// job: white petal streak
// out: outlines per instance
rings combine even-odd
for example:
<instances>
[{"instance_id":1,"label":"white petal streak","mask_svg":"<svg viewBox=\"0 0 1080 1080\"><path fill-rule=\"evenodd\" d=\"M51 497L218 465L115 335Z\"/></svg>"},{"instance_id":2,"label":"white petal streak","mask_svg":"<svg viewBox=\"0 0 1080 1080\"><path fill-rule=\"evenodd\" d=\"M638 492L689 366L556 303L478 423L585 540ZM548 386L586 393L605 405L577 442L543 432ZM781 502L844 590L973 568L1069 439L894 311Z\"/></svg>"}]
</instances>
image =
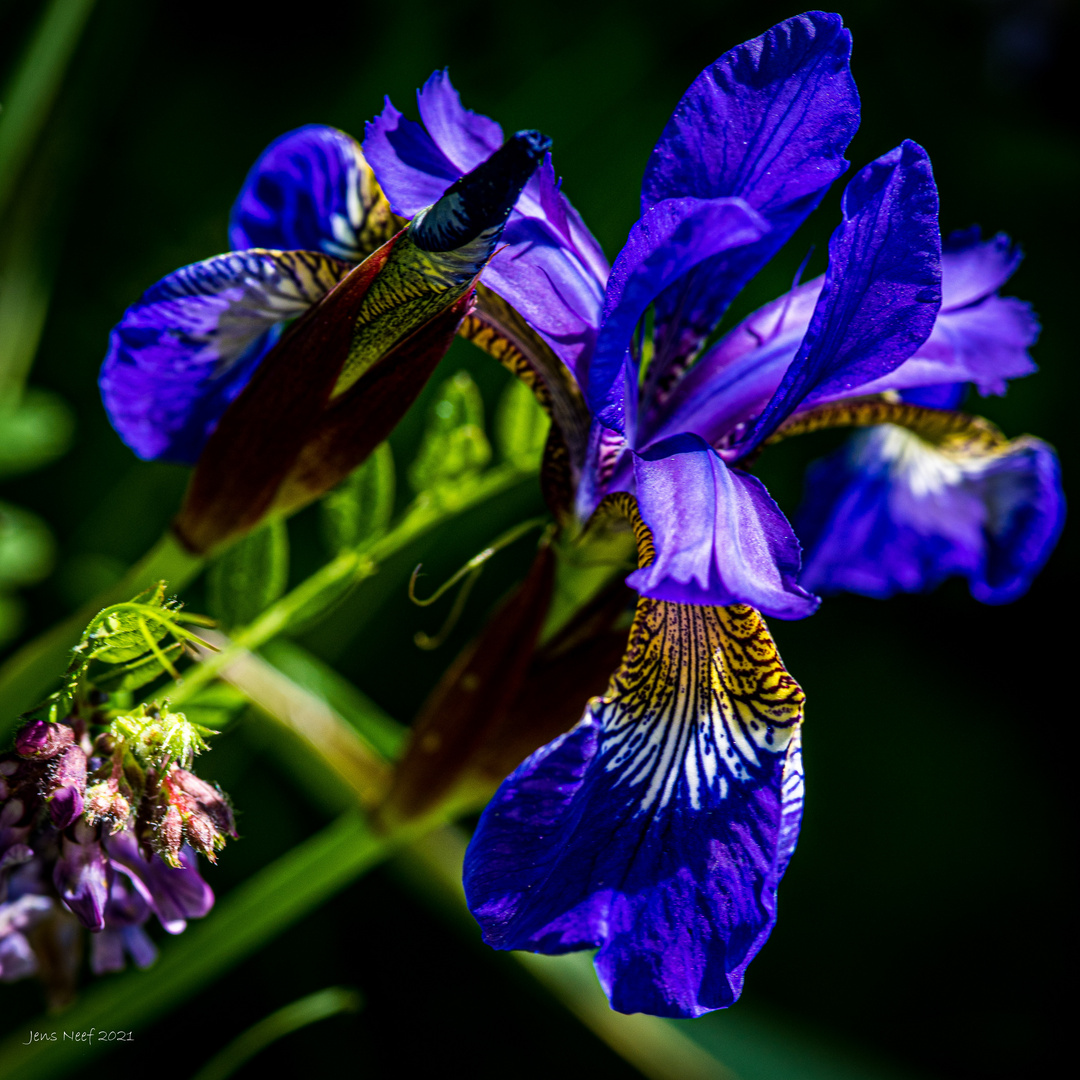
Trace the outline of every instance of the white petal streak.
<instances>
[{"instance_id":1,"label":"white petal streak","mask_svg":"<svg viewBox=\"0 0 1080 1080\"><path fill-rule=\"evenodd\" d=\"M797 741L804 700L802 691L784 668L762 617L750 606L702 607L669 603L641 597L626 654L604 697L592 700L588 708L605 728L601 756L606 772L618 774L616 782L634 788L642 813L655 813L676 798L695 809L725 798L742 785L751 784L771 773L777 755L785 755L784 802L789 809L801 803L802 784Z\"/></svg>"}]
</instances>

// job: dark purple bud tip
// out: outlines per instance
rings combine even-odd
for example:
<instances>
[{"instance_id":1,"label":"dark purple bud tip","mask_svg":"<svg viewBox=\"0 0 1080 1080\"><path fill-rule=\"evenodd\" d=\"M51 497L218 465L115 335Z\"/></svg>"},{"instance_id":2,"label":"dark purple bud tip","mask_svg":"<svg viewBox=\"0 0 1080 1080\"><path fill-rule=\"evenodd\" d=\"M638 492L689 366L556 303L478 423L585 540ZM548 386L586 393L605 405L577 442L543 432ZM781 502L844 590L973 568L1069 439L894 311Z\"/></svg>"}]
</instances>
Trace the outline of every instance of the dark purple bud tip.
<instances>
[{"instance_id":1,"label":"dark purple bud tip","mask_svg":"<svg viewBox=\"0 0 1080 1080\"><path fill-rule=\"evenodd\" d=\"M69 726L41 720L34 720L24 726L15 736L15 750L22 758L45 760L52 758L74 742L74 732Z\"/></svg>"},{"instance_id":2,"label":"dark purple bud tip","mask_svg":"<svg viewBox=\"0 0 1080 1080\"><path fill-rule=\"evenodd\" d=\"M49 801L49 812L54 825L59 829L63 829L73 824L83 812L84 806L83 795L76 786L61 787L52 795Z\"/></svg>"},{"instance_id":3,"label":"dark purple bud tip","mask_svg":"<svg viewBox=\"0 0 1080 1080\"><path fill-rule=\"evenodd\" d=\"M524 130L513 135L485 161L450 186L444 194L414 225L411 234L416 246L429 251L451 251L461 247L486 231L504 225L523 188L542 161L552 141L535 130Z\"/></svg>"}]
</instances>

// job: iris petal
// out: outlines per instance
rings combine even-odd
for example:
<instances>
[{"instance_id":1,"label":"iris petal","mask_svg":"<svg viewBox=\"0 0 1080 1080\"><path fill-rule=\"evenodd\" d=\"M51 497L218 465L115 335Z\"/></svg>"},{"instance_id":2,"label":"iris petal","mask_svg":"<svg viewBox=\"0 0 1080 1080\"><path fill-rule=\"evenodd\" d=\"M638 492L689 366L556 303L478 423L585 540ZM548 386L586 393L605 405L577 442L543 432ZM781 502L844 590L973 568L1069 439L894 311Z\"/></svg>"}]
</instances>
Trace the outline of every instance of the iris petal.
<instances>
[{"instance_id":1,"label":"iris petal","mask_svg":"<svg viewBox=\"0 0 1080 1080\"><path fill-rule=\"evenodd\" d=\"M1038 336L1038 321L1027 303L995 294L1018 263L1017 248L1003 234L983 242L973 229L946 240L942 261L942 305L929 338L909 359L888 374L857 389L861 395L893 390L905 391L904 399L934 407L955 408L965 383L974 383L983 394L1004 392L1005 380L1028 375L1036 369L1027 351ZM693 431L714 445L762 409L793 360L809 325L824 279L820 278L804 283L751 315L712 347L679 382L662 410L655 414L648 435L655 440L679 431Z\"/></svg>"},{"instance_id":2,"label":"iris petal","mask_svg":"<svg viewBox=\"0 0 1080 1080\"><path fill-rule=\"evenodd\" d=\"M380 200L380 192L357 141L342 131L321 125L308 125L278 138L268 146L248 174L231 212L229 238L231 247L237 251L253 248L316 251L356 263L388 237L392 226L385 208L377 221L371 220L373 209Z\"/></svg>"},{"instance_id":3,"label":"iris petal","mask_svg":"<svg viewBox=\"0 0 1080 1080\"><path fill-rule=\"evenodd\" d=\"M808 550L802 584L825 593L848 591L880 598L934 588L951 575L966 577L974 598L989 603L1008 603L1023 594L1052 551L1062 527L1065 506L1056 456L1050 446L1030 436L993 446L965 444L962 438L937 447L904 428L886 425L859 433L845 448L811 468L798 531Z\"/></svg>"},{"instance_id":4,"label":"iris petal","mask_svg":"<svg viewBox=\"0 0 1080 1080\"><path fill-rule=\"evenodd\" d=\"M717 323L735 295L787 240L818 204L833 181L849 167L843 155L859 123L859 100L850 71L851 37L837 15L812 12L782 22L763 35L734 48L701 73L678 104L650 158L643 182L643 211L666 198L693 196L700 198L741 197L770 225L768 234L727 261L708 260L660 298L657 305L657 358L652 372L659 378L667 366L690 354Z\"/></svg>"},{"instance_id":5,"label":"iris petal","mask_svg":"<svg viewBox=\"0 0 1080 1080\"><path fill-rule=\"evenodd\" d=\"M627 242L613 265L604 307L604 318L588 373L587 396L596 416L604 424L632 439L638 382L636 368L631 364L628 351L633 333L650 302L707 258L725 255L759 239L767 230L767 224L746 202L738 198L703 199L688 197L664 200L647 210L632 228Z\"/></svg>"},{"instance_id":6,"label":"iris petal","mask_svg":"<svg viewBox=\"0 0 1080 1080\"><path fill-rule=\"evenodd\" d=\"M560 189L550 162L546 160L525 187L505 228L499 252L482 274L482 281L523 315L571 371L578 371L582 357L591 352L599 320L608 268L601 249ZM407 119L388 101L382 113L367 125L364 150L395 211L409 218L436 201L459 176L484 160L502 141L501 129L493 120L464 108L445 71L434 73L417 96L424 126Z\"/></svg>"},{"instance_id":7,"label":"iris petal","mask_svg":"<svg viewBox=\"0 0 1080 1080\"><path fill-rule=\"evenodd\" d=\"M919 145L909 141L870 164L848 185L843 198L843 220L830 240L829 269L805 338L779 388L759 418L744 448L747 452L774 431L802 403L848 394L896 369L916 351L930 335L941 301L941 245L937 221L938 199L928 157Z\"/></svg>"},{"instance_id":8,"label":"iris petal","mask_svg":"<svg viewBox=\"0 0 1080 1080\"><path fill-rule=\"evenodd\" d=\"M120 436L140 457L193 463L225 409L246 383L283 322L299 316L323 297L351 268L345 263L316 252L251 250L228 253L178 270L155 284L124 315L111 334L109 350L102 367L99 384L109 419Z\"/></svg>"},{"instance_id":9,"label":"iris petal","mask_svg":"<svg viewBox=\"0 0 1080 1080\"><path fill-rule=\"evenodd\" d=\"M760 481L741 470L729 468L715 451L695 435L673 437L633 458L639 512L653 534L657 554L651 564L630 574L626 582L644 595L673 602L724 605L745 602L779 618L803 618L813 613L819 602L797 583L801 554L793 530Z\"/></svg>"},{"instance_id":10,"label":"iris petal","mask_svg":"<svg viewBox=\"0 0 1080 1080\"><path fill-rule=\"evenodd\" d=\"M803 693L783 668L761 616L750 607L693 607L641 598L624 661L604 697L591 700L578 726L532 755L505 781L485 811L466 855L464 880L469 903L489 945L555 954L595 946L599 979L616 1010L686 1018L729 1005L739 996L746 966L763 944L775 921L775 890L796 843L802 804L802 779L799 747Z\"/></svg>"}]
</instances>

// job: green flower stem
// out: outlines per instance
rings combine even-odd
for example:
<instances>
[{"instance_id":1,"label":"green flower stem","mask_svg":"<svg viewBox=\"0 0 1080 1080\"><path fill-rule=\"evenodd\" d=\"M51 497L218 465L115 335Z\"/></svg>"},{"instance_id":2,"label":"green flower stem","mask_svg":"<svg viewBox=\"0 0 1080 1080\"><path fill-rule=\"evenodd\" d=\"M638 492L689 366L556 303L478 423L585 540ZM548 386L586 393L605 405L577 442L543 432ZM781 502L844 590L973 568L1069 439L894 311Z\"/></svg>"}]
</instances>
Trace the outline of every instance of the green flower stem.
<instances>
[{"instance_id":1,"label":"green flower stem","mask_svg":"<svg viewBox=\"0 0 1080 1080\"><path fill-rule=\"evenodd\" d=\"M528 475L510 464L491 469L468 486L443 492L436 498L427 493L420 496L395 527L381 538L356 550L344 551L280 599L234 636L230 646L202 662L171 690L163 692L177 708L245 653L259 648L319 605L321 598L340 595L340 590L374 575L381 563L429 532L442 522L505 492L527 479Z\"/></svg>"},{"instance_id":2,"label":"green flower stem","mask_svg":"<svg viewBox=\"0 0 1080 1080\"><path fill-rule=\"evenodd\" d=\"M161 579L168 581L170 592L178 592L198 574L204 565L203 560L189 553L168 530L158 543L116 584L100 594L68 618L25 645L0 666L0 738L6 738L19 715L36 704L51 690L68 665L70 651L77 643L84 628L103 607L126 600Z\"/></svg>"},{"instance_id":3,"label":"green flower stem","mask_svg":"<svg viewBox=\"0 0 1080 1080\"><path fill-rule=\"evenodd\" d=\"M285 1036L312 1023L346 1012L358 1012L363 1004L363 998L356 989L333 987L311 994L276 1011L250 1028L229 1044L196 1073L192 1080L226 1080L249 1060L268 1046Z\"/></svg>"},{"instance_id":4,"label":"green flower stem","mask_svg":"<svg viewBox=\"0 0 1080 1080\"><path fill-rule=\"evenodd\" d=\"M295 848L225 897L206 920L191 925L183 935L164 944L157 964L147 973L131 972L101 980L61 1016L40 1019L0 1044L0 1075L6 1080L42 1080L67 1073L115 1043L64 1040L63 1032L139 1030L208 985L379 862L396 848L390 838L375 834L357 815L347 813L321 832ZM27 1043L31 1032L56 1033L58 1040Z\"/></svg>"}]
</instances>

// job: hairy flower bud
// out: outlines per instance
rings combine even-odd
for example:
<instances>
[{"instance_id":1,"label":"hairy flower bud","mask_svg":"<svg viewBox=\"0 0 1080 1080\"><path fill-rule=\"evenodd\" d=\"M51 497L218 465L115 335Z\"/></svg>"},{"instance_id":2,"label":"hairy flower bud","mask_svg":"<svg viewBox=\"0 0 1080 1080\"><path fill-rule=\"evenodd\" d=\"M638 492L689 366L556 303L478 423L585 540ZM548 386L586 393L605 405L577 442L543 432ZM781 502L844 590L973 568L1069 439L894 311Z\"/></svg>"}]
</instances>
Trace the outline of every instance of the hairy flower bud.
<instances>
[{"instance_id":1,"label":"hairy flower bud","mask_svg":"<svg viewBox=\"0 0 1080 1080\"><path fill-rule=\"evenodd\" d=\"M163 781L162 792L164 807L154 840L155 849L170 865L179 866L179 851L182 843L186 842L212 862L216 862L216 851L224 847L226 836L236 837L234 817L228 799L220 789L181 767L173 767Z\"/></svg>"},{"instance_id":2,"label":"hairy flower bud","mask_svg":"<svg viewBox=\"0 0 1080 1080\"><path fill-rule=\"evenodd\" d=\"M69 726L38 719L26 724L15 736L15 750L22 758L45 760L53 758L74 743L74 732Z\"/></svg>"},{"instance_id":3,"label":"hairy flower bud","mask_svg":"<svg viewBox=\"0 0 1080 1080\"><path fill-rule=\"evenodd\" d=\"M62 829L72 825L83 812L86 788L87 762L85 754L79 746L69 746L56 763L47 781L51 793L48 797L50 816L55 826Z\"/></svg>"}]
</instances>

